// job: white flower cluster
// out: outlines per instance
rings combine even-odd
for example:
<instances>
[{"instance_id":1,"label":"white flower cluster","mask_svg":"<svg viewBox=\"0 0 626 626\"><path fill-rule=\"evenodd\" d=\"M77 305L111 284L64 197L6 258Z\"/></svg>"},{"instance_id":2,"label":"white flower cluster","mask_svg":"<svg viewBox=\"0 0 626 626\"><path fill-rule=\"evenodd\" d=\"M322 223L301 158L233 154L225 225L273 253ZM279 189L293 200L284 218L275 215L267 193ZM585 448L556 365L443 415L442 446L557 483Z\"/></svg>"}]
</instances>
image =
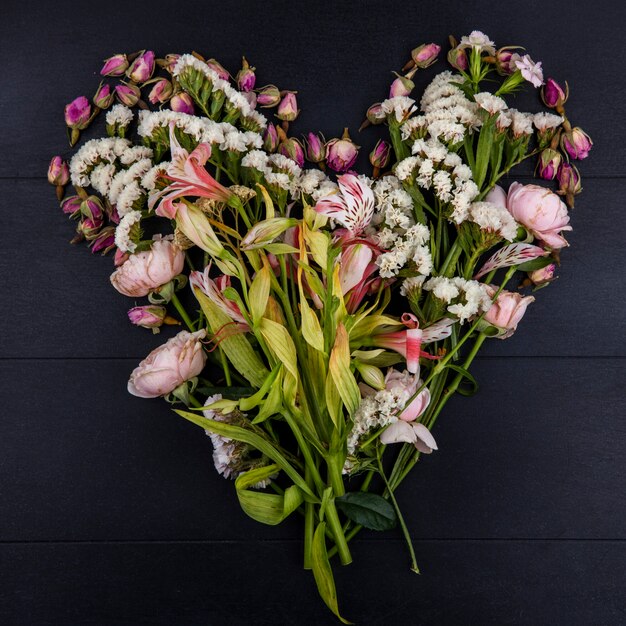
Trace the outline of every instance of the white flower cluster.
<instances>
[{"instance_id":1,"label":"white flower cluster","mask_svg":"<svg viewBox=\"0 0 626 626\"><path fill-rule=\"evenodd\" d=\"M267 125L267 119L260 113L252 108L246 98L236 89L231 86L229 82L220 78L217 73L213 70L205 63L190 54L185 54L178 59L173 69L173 75L177 77L186 69L190 67L205 75L212 82L212 92L222 92L225 96L227 101L240 112L243 117L252 120L263 130Z\"/></svg>"},{"instance_id":2,"label":"white flower cluster","mask_svg":"<svg viewBox=\"0 0 626 626\"><path fill-rule=\"evenodd\" d=\"M131 109L121 104L116 104L106 113L106 124L109 126L115 126L123 128L127 127L133 121L133 113Z\"/></svg>"},{"instance_id":3,"label":"white flower cluster","mask_svg":"<svg viewBox=\"0 0 626 626\"><path fill-rule=\"evenodd\" d=\"M295 198L301 193L311 195L315 201L336 191L337 185L329 179L322 171L314 169L302 169L292 159L280 154L269 154L262 150L252 150L243 157L241 162L242 166L256 171L263 175L268 184L290 192L291 196Z\"/></svg>"},{"instance_id":4,"label":"white flower cluster","mask_svg":"<svg viewBox=\"0 0 626 626\"><path fill-rule=\"evenodd\" d=\"M86 187L90 184L90 180L89 176L93 168L100 163L113 164L120 160L123 155L133 148L129 140L115 137L107 138L93 139L88 141L75 153L70 162L71 181L74 186Z\"/></svg>"},{"instance_id":5,"label":"white flower cluster","mask_svg":"<svg viewBox=\"0 0 626 626\"><path fill-rule=\"evenodd\" d=\"M468 214L468 221L475 223L483 230L497 233L506 240L513 241L517 234L518 224L505 207L489 202L481 201L483 202L473 202L470 206Z\"/></svg>"},{"instance_id":6,"label":"white flower cluster","mask_svg":"<svg viewBox=\"0 0 626 626\"><path fill-rule=\"evenodd\" d=\"M501 122L500 118L503 118L503 122L509 118L511 119L510 125L515 138L519 138L523 135L533 135L533 125L534 115L530 113L522 112L512 108L507 111L501 113L498 122Z\"/></svg>"},{"instance_id":7,"label":"white flower cluster","mask_svg":"<svg viewBox=\"0 0 626 626\"><path fill-rule=\"evenodd\" d=\"M402 126L402 135L405 140L416 130L425 128L430 136L439 138L449 144L455 144L463 141L467 131L478 128L482 123L478 110L478 103L468 100L462 91L453 83L462 79L448 70L437 75L424 91L420 104L423 115L410 120Z\"/></svg>"},{"instance_id":8,"label":"white flower cluster","mask_svg":"<svg viewBox=\"0 0 626 626\"><path fill-rule=\"evenodd\" d=\"M121 219L115 230L115 245L123 252L133 253L136 248L136 244L132 241L130 231L134 225L140 222L141 218L141 212L137 211L130 211Z\"/></svg>"},{"instance_id":9,"label":"white flower cluster","mask_svg":"<svg viewBox=\"0 0 626 626\"><path fill-rule=\"evenodd\" d=\"M545 112L538 112L533 117L533 122L538 131L540 132L558 127L559 125L563 123L564 119L562 116L557 115Z\"/></svg>"},{"instance_id":10,"label":"white flower cluster","mask_svg":"<svg viewBox=\"0 0 626 626\"><path fill-rule=\"evenodd\" d=\"M429 246L430 232L427 226L415 222L413 211L413 199L402 187L399 180L394 176L386 176L373 183L364 177L360 177L364 182L372 187L376 199L375 213L368 233L375 239L379 246L385 250L376 260L381 278L392 278L409 262L414 262L417 273L428 276L432 270L432 259Z\"/></svg>"},{"instance_id":11,"label":"white flower cluster","mask_svg":"<svg viewBox=\"0 0 626 626\"><path fill-rule=\"evenodd\" d=\"M122 169L117 172L112 180L106 196L112 205L116 205L119 217L123 217L127 213L132 210L132 204L142 196L146 192L140 188L139 182L153 167L153 161L147 157L134 163L126 169Z\"/></svg>"},{"instance_id":12,"label":"white flower cluster","mask_svg":"<svg viewBox=\"0 0 626 626\"><path fill-rule=\"evenodd\" d=\"M412 151L414 155L399 162L396 166L395 173L399 180L404 181L415 175L416 183L424 189L432 189L436 197L444 204L449 203L452 207L451 220L458 224L467 219L470 205L480 191L472 179L471 170L456 153L448 151L447 147L435 137L427 139L418 139L413 143Z\"/></svg>"},{"instance_id":13,"label":"white flower cluster","mask_svg":"<svg viewBox=\"0 0 626 626\"><path fill-rule=\"evenodd\" d=\"M492 304L485 284L472 280L467 280L461 277L450 278L439 276L430 279L423 285L423 289L432 292L434 296L447 306L447 311L459 319L462 324L473 316L487 311Z\"/></svg>"},{"instance_id":14,"label":"white flower cluster","mask_svg":"<svg viewBox=\"0 0 626 626\"><path fill-rule=\"evenodd\" d=\"M159 175L166 172L168 167L171 163L168 161L163 161L158 164L153 166L141 179L141 185L146 191L150 192L154 190L156 185L156 180Z\"/></svg>"},{"instance_id":15,"label":"white flower cluster","mask_svg":"<svg viewBox=\"0 0 626 626\"><path fill-rule=\"evenodd\" d=\"M508 108L504 99L489 92L482 92L475 95L474 98L479 107L492 115L496 114Z\"/></svg>"},{"instance_id":16,"label":"white flower cluster","mask_svg":"<svg viewBox=\"0 0 626 626\"><path fill-rule=\"evenodd\" d=\"M407 96L397 96L384 100L381 104L381 108L386 115L394 115L397 122L401 122L414 113L417 109L415 105L415 100Z\"/></svg>"}]
</instances>

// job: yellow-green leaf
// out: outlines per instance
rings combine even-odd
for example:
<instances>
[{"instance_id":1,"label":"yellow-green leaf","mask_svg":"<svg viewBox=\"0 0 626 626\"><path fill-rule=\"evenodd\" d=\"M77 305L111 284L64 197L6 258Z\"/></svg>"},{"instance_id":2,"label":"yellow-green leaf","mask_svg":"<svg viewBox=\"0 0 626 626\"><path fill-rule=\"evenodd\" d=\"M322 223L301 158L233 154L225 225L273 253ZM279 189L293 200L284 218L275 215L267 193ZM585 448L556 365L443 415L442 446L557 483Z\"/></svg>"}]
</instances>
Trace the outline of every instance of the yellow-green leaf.
<instances>
[{"instance_id":1,"label":"yellow-green leaf","mask_svg":"<svg viewBox=\"0 0 626 626\"><path fill-rule=\"evenodd\" d=\"M350 366L350 353L348 335L346 330L342 323L336 329L335 342L329 360L329 373L349 414L353 415L360 403L360 392L354 376L351 371Z\"/></svg>"},{"instance_id":2,"label":"yellow-green leaf","mask_svg":"<svg viewBox=\"0 0 626 626\"><path fill-rule=\"evenodd\" d=\"M298 376L297 357L295 346L289 333L284 326L267 318L262 318L260 322L260 330L270 349L278 361L282 362L285 367L293 376L297 380Z\"/></svg>"},{"instance_id":3,"label":"yellow-green leaf","mask_svg":"<svg viewBox=\"0 0 626 626\"><path fill-rule=\"evenodd\" d=\"M320 352L324 352L324 338L319 319L308 303L303 291L302 286L300 286L300 303L302 327L302 334L306 342L311 346Z\"/></svg>"},{"instance_id":4,"label":"yellow-green leaf","mask_svg":"<svg viewBox=\"0 0 626 626\"><path fill-rule=\"evenodd\" d=\"M270 288L271 278L269 265L265 262L263 266L256 274L249 289L248 297L250 310L254 324L256 325L264 315L267 305L270 292Z\"/></svg>"},{"instance_id":5,"label":"yellow-green leaf","mask_svg":"<svg viewBox=\"0 0 626 626\"><path fill-rule=\"evenodd\" d=\"M266 209L266 219L271 219L275 217L274 203L267 190L264 186L257 182L257 187L260 188L262 194Z\"/></svg>"}]
</instances>

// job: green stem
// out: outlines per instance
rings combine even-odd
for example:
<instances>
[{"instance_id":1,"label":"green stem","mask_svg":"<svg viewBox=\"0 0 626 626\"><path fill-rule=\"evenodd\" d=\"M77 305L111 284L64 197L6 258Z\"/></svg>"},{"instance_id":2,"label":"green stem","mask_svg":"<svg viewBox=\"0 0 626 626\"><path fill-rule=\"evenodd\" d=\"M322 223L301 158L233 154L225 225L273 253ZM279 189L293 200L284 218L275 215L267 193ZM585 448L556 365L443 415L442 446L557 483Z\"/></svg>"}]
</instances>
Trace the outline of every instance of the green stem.
<instances>
[{"instance_id":1,"label":"green stem","mask_svg":"<svg viewBox=\"0 0 626 626\"><path fill-rule=\"evenodd\" d=\"M328 525L332 532L335 542L335 547L342 564L346 565L352 562L351 554L348 545L346 537L343 531L336 507L335 508L334 498L331 498L328 502L326 508L326 517Z\"/></svg>"},{"instance_id":2,"label":"green stem","mask_svg":"<svg viewBox=\"0 0 626 626\"><path fill-rule=\"evenodd\" d=\"M305 524L304 531L304 546L303 567L308 570L312 568L312 545L315 526L315 511L313 503L305 501L304 506L304 520ZM310 486L312 482L311 470L307 463L305 467L305 479Z\"/></svg>"},{"instance_id":3,"label":"green stem","mask_svg":"<svg viewBox=\"0 0 626 626\"><path fill-rule=\"evenodd\" d=\"M184 307L174 292L171 297L171 301L174 305L179 314L191 332L195 332L195 328L193 323L186 311Z\"/></svg>"}]
</instances>

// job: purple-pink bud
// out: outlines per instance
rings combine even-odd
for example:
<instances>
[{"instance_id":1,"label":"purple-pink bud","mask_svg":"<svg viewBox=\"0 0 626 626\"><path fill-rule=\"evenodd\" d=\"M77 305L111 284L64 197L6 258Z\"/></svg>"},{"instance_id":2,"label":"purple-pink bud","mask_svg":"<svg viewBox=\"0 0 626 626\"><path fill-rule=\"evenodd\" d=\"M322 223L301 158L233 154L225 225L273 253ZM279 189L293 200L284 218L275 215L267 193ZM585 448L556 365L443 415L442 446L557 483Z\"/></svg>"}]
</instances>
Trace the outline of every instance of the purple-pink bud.
<instances>
[{"instance_id":1,"label":"purple-pink bud","mask_svg":"<svg viewBox=\"0 0 626 626\"><path fill-rule=\"evenodd\" d=\"M326 145L327 153L327 164L334 172L344 172L350 169L357 159L359 147L353 143L349 136L347 127L341 139L336 138L328 141Z\"/></svg>"},{"instance_id":2,"label":"purple-pink bud","mask_svg":"<svg viewBox=\"0 0 626 626\"><path fill-rule=\"evenodd\" d=\"M587 157L592 147L593 143L590 137L579 127L575 127L569 131L564 132L561 136L561 148L568 154L570 158L582 160Z\"/></svg>"},{"instance_id":3,"label":"purple-pink bud","mask_svg":"<svg viewBox=\"0 0 626 626\"><path fill-rule=\"evenodd\" d=\"M264 108L271 108L277 105L281 101L281 97L279 89L274 85L268 85L258 90L257 101L259 107Z\"/></svg>"},{"instance_id":4,"label":"purple-pink bud","mask_svg":"<svg viewBox=\"0 0 626 626\"><path fill-rule=\"evenodd\" d=\"M305 136L306 153L306 157L310 162L317 163L324 161L326 157L326 151L324 139L320 135L310 132Z\"/></svg>"},{"instance_id":5,"label":"purple-pink bud","mask_svg":"<svg viewBox=\"0 0 626 626\"><path fill-rule=\"evenodd\" d=\"M447 59L450 65L454 68L460 71L465 71L469 68L469 64L466 52L464 48L455 47L448 52Z\"/></svg>"},{"instance_id":6,"label":"purple-pink bud","mask_svg":"<svg viewBox=\"0 0 626 626\"><path fill-rule=\"evenodd\" d=\"M140 90L136 85L120 84L115 87L115 92L118 99L121 103L128 107L132 107L136 105L140 98Z\"/></svg>"},{"instance_id":7,"label":"purple-pink bud","mask_svg":"<svg viewBox=\"0 0 626 626\"><path fill-rule=\"evenodd\" d=\"M58 186L66 185L69 181L69 168L67 162L63 160L59 155L52 158L47 173L48 182L53 185Z\"/></svg>"},{"instance_id":8,"label":"purple-pink bud","mask_svg":"<svg viewBox=\"0 0 626 626\"><path fill-rule=\"evenodd\" d=\"M263 148L266 152L273 153L278 149L279 141L278 133L276 127L273 123L269 122L263 134Z\"/></svg>"},{"instance_id":9,"label":"purple-pink bud","mask_svg":"<svg viewBox=\"0 0 626 626\"><path fill-rule=\"evenodd\" d=\"M423 69L428 67L436 61L441 50L440 46L434 43L427 44L423 44L412 50L411 56L414 63L417 67Z\"/></svg>"},{"instance_id":10,"label":"purple-pink bud","mask_svg":"<svg viewBox=\"0 0 626 626\"><path fill-rule=\"evenodd\" d=\"M148 100L153 104L164 103L168 101L172 94L173 90L172 83L164 77L156 80L148 96Z\"/></svg>"},{"instance_id":11,"label":"purple-pink bud","mask_svg":"<svg viewBox=\"0 0 626 626\"><path fill-rule=\"evenodd\" d=\"M279 103L276 116L283 121L292 122L298 117L299 111L297 107L297 101L295 93L291 92L287 92Z\"/></svg>"},{"instance_id":12,"label":"purple-pink bud","mask_svg":"<svg viewBox=\"0 0 626 626\"><path fill-rule=\"evenodd\" d=\"M256 81L255 68L251 67L244 56L242 64L242 69L238 73L236 79L239 90L246 93L253 91Z\"/></svg>"},{"instance_id":13,"label":"purple-pink bud","mask_svg":"<svg viewBox=\"0 0 626 626\"><path fill-rule=\"evenodd\" d=\"M66 198L61 202L61 209L65 215L75 216L79 213L81 208L82 200L78 195L74 195Z\"/></svg>"},{"instance_id":14,"label":"purple-pink bud","mask_svg":"<svg viewBox=\"0 0 626 626\"><path fill-rule=\"evenodd\" d=\"M81 202L80 208L81 212L84 217L101 226L104 218L104 209L100 200L97 196L91 195Z\"/></svg>"},{"instance_id":15,"label":"purple-pink bud","mask_svg":"<svg viewBox=\"0 0 626 626\"><path fill-rule=\"evenodd\" d=\"M90 241L94 240L98 236L103 223L102 218L96 219L85 218L78 224L77 231L84 236L84 238Z\"/></svg>"},{"instance_id":16,"label":"purple-pink bud","mask_svg":"<svg viewBox=\"0 0 626 626\"><path fill-rule=\"evenodd\" d=\"M173 74L174 67L180 58L181 54L167 54L165 57L165 69L171 74Z\"/></svg>"},{"instance_id":17,"label":"purple-pink bud","mask_svg":"<svg viewBox=\"0 0 626 626\"><path fill-rule=\"evenodd\" d=\"M228 81L230 78L230 74L217 60L213 59L206 60L206 65L212 70L217 73L218 76L223 80Z\"/></svg>"},{"instance_id":18,"label":"purple-pink bud","mask_svg":"<svg viewBox=\"0 0 626 626\"><path fill-rule=\"evenodd\" d=\"M563 162L559 168L557 173L557 177L559 184L559 192L564 195L571 194L572 196L576 195L582 191L581 178L579 173L576 167L569 163Z\"/></svg>"},{"instance_id":19,"label":"purple-pink bud","mask_svg":"<svg viewBox=\"0 0 626 626\"><path fill-rule=\"evenodd\" d=\"M548 108L554 108L560 107L567 101L569 93L568 87L566 82L566 91L553 79L549 77L542 89L541 95L544 103Z\"/></svg>"},{"instance_id":20,"label":"purple-pink bud","mask_svg":"<svg viewBox=\"0 0 626 626\"><path fill-rule=\"evenodd\" d=\"M554 280L554 275L556 268L555 264L552 263L544 267L533 271L528 273L529 279L536 285L544 285Z\"/></svg>"},{"instance_id":21,"label":"purple-pink bud","mask_svg":"<svg viewBox=\"0 0 626 626\"><path fill-rule=\"evenodd\" d=\"M383 140L379 140L369 156L370 163L375 168L380 169L384 169L387 165L389 161L391 148L390 144Z\"/></svg>"},{"instance_id":22,"label":"purple-pink bud","mask_svg":"<svg viewBox=\"0 0 626 626\"><path fill-rule=\"evenodd\" d=\"M558 169L562 161L562 155L557 151L550 148L546 148L540 153L538 164L538 175L545 180L552 180L556 177Z\"/></svg>"},{"instance_id":23,"label":"purple-pink bud","mask_svg":"<svg viewBox=\"0 0 626 626\"><path fill-rule=\"evenodd\" d=\"M129 310L128 313L129 320L135 325L145 328L158 328L163 325L164 320L167 314L166 308L162 306L150 305L143 306L137 306Z\"/></svg>"},{"instance_id":24,"label":"purple-pink bud","mask_svg":"<svg viewBox=\"0 0 626 626\"><path fill-rule=\"evenodd\" d=\"M184 113L192 115L195 113L195 108L193 102L193 100L189 94L185 92L179 92L173 96L170 100L170 106L173 111Z\"/></svg>"},{"instance_id":25,"label":"purple-pink bud","mask_svg":"<svg viewBox=\"0 0 626 626\"><path fill-rule=\"evenodd\" d=\"M409 96L414 88L415 86L412 80L408 78L396 74L397 78L391 83L389 94L389 98L399 97L404 96Z\"/></svg>"},{"instance_id":26,"label":"purple-pink bud","mask_svg":"<svg viewBox=\"0 0 626 626\"><path fill-rule=\"evenodd\" d=\"M286 138L279 144L279 153L293 160L298 166L303 167L305 158L304 148L298 139L294 138Z\"/></svg>"},{"instance_id":27,"label":"purple-pink bud","mask_svg":"<svg viewBox=\"0 0 626 626\"><path fill-rule=\"evenodd\" d=\"M155 55L153 51L148 50L139 54L127 71L126 74L130 80L136 83L143 83L150 79L154 71L155 65Z\"/></svg>"},{"instance_id":28,"label":"purple-pink bud","mask_svg":"<svg viewBox=\"0 0 626 626\"><path fill-rule=\"evenodd\" d=\"M115 94L111 89L110 84L101 84L93 98L94 105L103 110L109 108L113 102Z\"/></svg>"},{"instance_id":29,"label":"purple-pink bud","mask_svg":"<svg viewBox=\"0 0 626 626\"><path fill-rule=\"evenodd\" d=\"M117 54L107 59L106 59L102 68L100 74L104 76L115 76L113 77L121 76L125 73L129 65L125 54Z\"/></svg>"},{"instance_id":30,"label":"purple-pink bud","mask_svg":"<svg viewBox=\"0 0 626 626\"><path fill-rule=\"evenodd\" d=\"M81 130L87 127L91 114L91 106L88 100L84 96L80 96L67 105L64 112L66 125L70 128L73 129Z\"/></svg>"},{"instance_id":31,"label":"purple-pink bud","mask_svg":"<svg viewBox=\"0 0 626 626\"><path fill-rule=\"evenodd\" d=\"M92 240L91 247L91 252L94 254L100 252L104 255L106 254L115 247L115 227L109 226L104 228L98 233L97 237Z\"/></svg>"},{"instance_id":32,"label":"purple-pink bud","mask_svg":"<svg viewBox=\"0 0 626 626\"><path fill-rule=\"evenodd\" d=\"M495 61L496 69L499 74L504 76L513 74L518 68L513 64L515 52L514 54L513 49L505 47L498 50L495 56ZM518 54L515 58L519 58Z\"/></svg>"},{"instance_id":33,"label":"purple-pink bud","mask_svg":"<svg viewBox=\"0 0 626 626\"><path fill-rule=\"evenodd\" d=\"M375 103L368 108L366 115L368 122L373 125L377 125L383 123L386 118L386 114L383 110L381 103Z\"/></svg>"}]
</instances>

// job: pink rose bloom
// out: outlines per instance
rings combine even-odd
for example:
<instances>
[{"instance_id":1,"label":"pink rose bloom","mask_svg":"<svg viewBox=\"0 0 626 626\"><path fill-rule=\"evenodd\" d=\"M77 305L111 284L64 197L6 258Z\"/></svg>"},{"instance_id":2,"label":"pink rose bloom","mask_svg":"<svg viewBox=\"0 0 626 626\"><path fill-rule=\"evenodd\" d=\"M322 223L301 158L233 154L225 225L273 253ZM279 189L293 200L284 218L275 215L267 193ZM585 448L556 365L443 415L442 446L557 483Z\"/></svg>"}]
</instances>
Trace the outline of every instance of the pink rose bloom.
<instances>
[{"instance_id":1,"label":"pink rose bloom","mask_svg":"<svg viewBox=\"0 0 626 626\"><path fill-rule=\"evenodd\" d=\"M557 194L546 188L535 185L524 185L514 182L510 186L506 203L506 207L516 221L522 224L535 236L553 249L558 249L568 245L567 240L559 233L573 229L569 224L569 218L567 207ZM487 197L488 202L492 194L501 193L494 190Z\"/></svg>"},{"instance_id":2,"label":"pink rose bloom","mask_svg":"<svg viewBox=\"0 0 626 626\"><path fill-rule=\"evenodd\" d=\"M159 397L170 393L183 383L200 374L204 367L207 356L203 349L201 341L206 335L206 331L203 329L194 333L182 331L162 345L151 352L131 374L128 384L128 392L138 397L147 398Z\"/></svg>"},{"instance_id":3,"label":"pink rose bloom","mask_svg":"<svg viewBox=\"0 0 626 626\"><path fill-rule=\"evenodd\" d=\"M517 326L523 317L529 304L533 303L535 298L531 296L524 297L519 294L503 290L484 316L484 320L505 332L496 338L505 339L511 336L517 328ZM497 290L496 286L491 285L487 285L487 291L490 298L493 298Z\"/></svg>"},{"instance_id":4,"label":"pink rose bloom","mask_svg":"<svg viewBox=\"0 0 626 626\"><path fill-rule=\"evenodd\" d=\"M117 291L130 297L142 297L161 286L167 283L173 278L182 272L184 265L184 253L175 244L168 240L162 239L154 242L150 250L133 254L121 265L113 273L110 278L112 284Z\"/></svg>"}]
</instances>

